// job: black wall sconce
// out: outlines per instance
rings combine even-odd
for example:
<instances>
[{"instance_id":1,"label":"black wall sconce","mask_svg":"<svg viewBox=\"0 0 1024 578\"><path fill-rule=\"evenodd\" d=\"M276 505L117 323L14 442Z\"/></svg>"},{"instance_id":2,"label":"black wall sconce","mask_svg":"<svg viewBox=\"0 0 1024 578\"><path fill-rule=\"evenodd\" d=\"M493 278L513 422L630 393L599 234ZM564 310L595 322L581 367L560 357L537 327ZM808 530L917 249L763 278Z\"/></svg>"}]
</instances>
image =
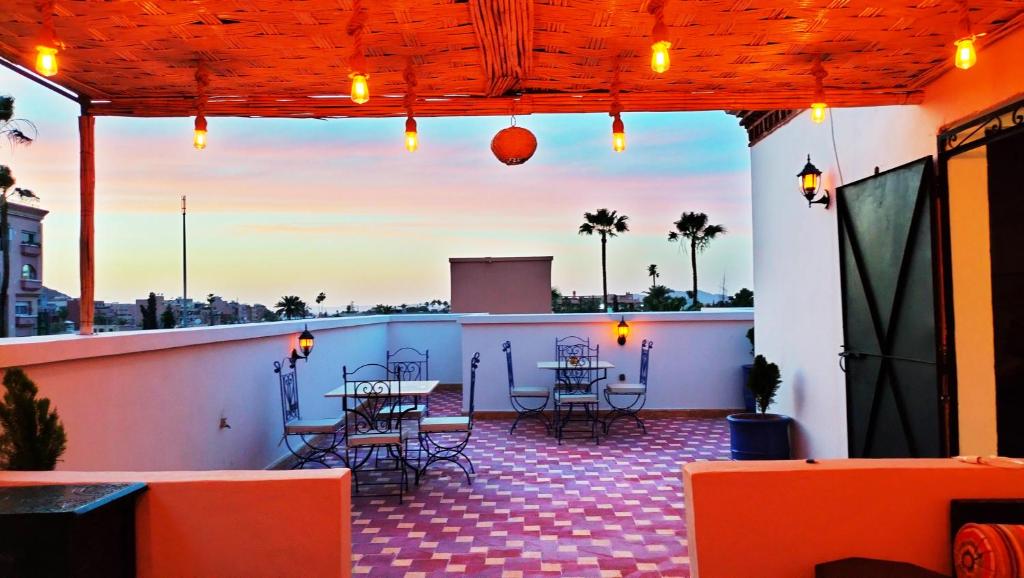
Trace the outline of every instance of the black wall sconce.
<instances>
[{"instance_id":1,"label":"black wall sconce","mask_svg":"<svg viewBox=\"0 0 1024 578\"><path fill-rule=\"evenodd\" d=\"M822 172L812 164L808 154L807 163L801 172L797 175L799 179L800 192L807 201L809 207L815 204L823 204L825 209L829 208L830 200L830 194L827 189L819 196L819 192Z\"/></svg>"},{"instance_id":2,"label":"black wall sconce","mask_svg":"<svg viewBox=\"0 0 1024 578\"><path fill-rule=\"evenodd\" d=\"M314 337L308 329L308 325L306 325L299 337L299 350L293 349L290 356L291 367L294 368L296 363L299 359L307 359L314 346ZM301 355L299 352L301 349Z\"/></svg>"},{"instance_id":3,"label":"black wall sconce","mask_svg":"<svg viewBox=\"0 0 1024 578\"><path fill-rule=\"evenodd\" d=\"M629 333L630 329L628 325L625 321L623 315L616 328L617 336L617 341L620 346L626 345L626 340Z\"/></svg>"}]
</instances>

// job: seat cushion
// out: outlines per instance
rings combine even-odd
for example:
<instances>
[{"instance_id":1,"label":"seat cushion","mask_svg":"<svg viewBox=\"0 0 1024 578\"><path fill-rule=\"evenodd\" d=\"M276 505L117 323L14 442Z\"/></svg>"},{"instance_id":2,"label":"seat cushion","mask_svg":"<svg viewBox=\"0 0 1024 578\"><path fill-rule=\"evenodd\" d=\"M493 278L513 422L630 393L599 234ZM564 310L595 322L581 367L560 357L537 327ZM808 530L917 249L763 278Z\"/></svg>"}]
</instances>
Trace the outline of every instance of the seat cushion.
<instances>
[{"instance_id":1,"label":"seat cushion","mask_svg":"<svg viewBox=\"0 0 1024 578\"><path fill-rule=\"evenodd\" d=\"M645 385L639 384L613 383L615 384L609 384L606 388L610 394L640 394L645 393L646 389Z\"/></svg>"},{"instance_id":2,"label":"seat cushion","mask_svg":"<svg viewBox=\"0 0 1024 578\"><path fill-rule=\"evenodd\" d=\"M511 396L516 397L547 397L551 394L549 389L537 387L517 387L512 390Z\"/></svg>"},{"instance_id":3,"label":"seat cushion","mask_svg":"<svg viewBox=\"0 0 1024 578\"><path fill-rule=\"evenodd\" d=\"M439 432L464 432L469 430L469 418L462 416L444 416L442 417L425 417L420 420L419 425L419 430L426 433Z\"/></svg>"},{"instance_id":4,"label":"seat cushion","mask_svg":"<svg viewBox=\"0 0 1024 578\"><path fill-rule=\"evenodd\" d=\"M371 445L401 445L400 437L398 432L388 432L386 433L376 433L356 434L348 436L346 442L346 446L353 447Z\"/></svg>"},{"instance_id":5,"label":"seat cushion","mask_svg":"<svg viewBox=\"0 0 1024 578\"><path fill-rule=\"evenodd\" d=\"M380 413L383 414L390 414L395 413L404 414L404 417L415 418L427 411L426 405L420 404L415 405L411 404L401 404L401 405L394 407L383 408Z\"/></svg>"},{"instance_id":6,"label":"seat cushion","mask_svg":"<svg viewBox=\"0 0 1024 578\"><path fill-rule=\"evenodd\" d=\"M596 393L564 393L562 394L556 394L556 402L561 404L578 403L598 403L598 397Z\"/></svg>"},{"instance_id":7,"label":"seat cushion","mask_svg":"<svg viewBox=\"0 0 1024 578\"><path fill-rule=\"evenodd\" d=\"M286 435L312 434L333 433L338 430L342 422L342 418L328 418L326 419L306 419L294 420L285 425L285 431Z\"/></svg>"}]
</instances>

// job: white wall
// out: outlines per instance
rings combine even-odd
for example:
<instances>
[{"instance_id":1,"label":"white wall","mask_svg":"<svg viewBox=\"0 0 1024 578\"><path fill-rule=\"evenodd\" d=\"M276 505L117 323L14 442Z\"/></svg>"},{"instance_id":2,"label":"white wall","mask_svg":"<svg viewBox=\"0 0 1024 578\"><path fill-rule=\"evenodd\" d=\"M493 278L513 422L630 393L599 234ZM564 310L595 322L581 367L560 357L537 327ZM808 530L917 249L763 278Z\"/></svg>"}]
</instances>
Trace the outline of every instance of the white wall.
<instances>
[{"instance_id":1,"label":"white wall","mask_svg":"<svg viewBox=\"0 0 1024 578\"><path fill-rule=\"evenodd\" d=\"M442 383L457 384L462 382L462 364L460 328L457 315L403 315L392 317L392 321L388 324L388 341L390 349L394 351L403 347L412 347L421 351L429 350L429 362L430 378L438 380Z\"/></svg>"},{"instance_id":2,"label":"white wall","mask_svg":"<svg viewBox=\"0 0 1024 578\"><path fill-rule=\"evenodd\" d=\"M834 205L826 211L817 205L809 209L798 193L796 173L803 167L808 153L816 166L823 171L824 187L834 192L836 186L870 176L877 165L883 171L936 152L936 139L941 127L1024 95L1024 75L1006 74L1005 63L1024 51L1024 32L1018 32L979 51L979 63L969 71L952 70L928 86L922 106L834 109L824 125L814 125L805 112L751 148L754 255L754 282L757 292L757 351L780 365L784 379L776 410L796 418L794 451L798 456L839 457L847 456L845 381L837 363L842 337L837 227ZM833 148L831 129L835 131L836 152Z\"/></svg>"},{"instance_id":3,"label":"white wall","mask_svg":"<svg viewBox=\"0 0 1024 578\"><path fill-rule=\"evenodd\" d=\"M572 335L590 338L592 344L600 344L600 359L612 362L617 368L608 371L609 380L616 381L620 373L625 373L627 382L636 383L638 379L641 343L643 339L653 340L654 346L650 354L647 409L726 409L742 407L742 365L751 361L746 332L753 324L752 310L747 309L671 313L628 313L624 316L631 329L626 346L617 345L615 330L621 315L593 314L522 315L492 315L463 318L462 322L462 350L467 358L478 351L482 354L477 376L476 409L486 411L510 411L506 362L501 346L506 339L512 343L514 370L517 385L551 387L555 379L552 371L536 369L537 362L554 360L555 339ZM465 364L463 382L469 384L469 368ZM464 399L464 409L468 409L468 394Z\"/></svg>"}]
</instances>

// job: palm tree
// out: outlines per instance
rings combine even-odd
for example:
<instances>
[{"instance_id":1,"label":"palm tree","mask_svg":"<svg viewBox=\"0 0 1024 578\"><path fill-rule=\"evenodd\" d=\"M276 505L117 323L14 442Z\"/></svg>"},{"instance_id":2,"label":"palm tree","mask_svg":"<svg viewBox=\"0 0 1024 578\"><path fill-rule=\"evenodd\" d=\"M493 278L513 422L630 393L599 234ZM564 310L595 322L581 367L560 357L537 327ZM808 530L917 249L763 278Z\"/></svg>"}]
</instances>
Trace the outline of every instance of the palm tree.
<instances>
[{"instance_id":1,"label":"palm tree","mask_svg":"<svg viewBox=\"0 0 1024 578\"><path fill-rule=\"evenodd\" d=\"M684 212L679 220L674 222L676 229L668 234L669 242L689 243L689 249L691 260L693 287L691 310L699 310L701 306L698 295L697 253L704 251L717 236L726 233L724 226L708 224L709 217L705 213Z\"/></svg>"},{"instance_id":2,"label":"palm tree","mask_svg":"<svg viewBox=\"0 0 1024 578\"><path fill-rule=\"evenodd\" d=\"M321 292L316 296L315 301L318 306L318 310L319 308L321 313L322 313L322 308L321 304L325 301L326 297L326 296L325 292Z\"/></svg>"},{"instance_id":3,"label":"palm tree","mask_svg":"<svg viewBox=\"0 0 1024 578\"><path fill-rule=\"evenodd\" d=\"M8 222L8 191L16 182L8 166L0 165L0 253L2 253L2 271L0 283L0 337L8 337L8 311L10 264ZM30 145L34 139L27 134L34 131L34 125L27 121L14 118L14 98L9 96L0 96L0 137L6 137L12 147L16 145ZM24 198L35 198L31 191L16 188L14 192Z\"/></svg>"},{"instance_id":4,"label":"palm tree","mask_svg":"<svg viewBox=\"0 0 1024 578\"><path fill-rule=\"evenodd\" d=\"M657 264L650 264L648 267L648 274L652 279L652 287L656 286L657 279L660 275L657 270Z\"/></svg>"},{"instance_id":5,"label":"palm tree","mask_svg":"<svg viewBox=\"0 0 1024 578\"><path fill-rule=\"evenodd\" d=\"M600 235L601 243L602 282L603 298L602 305L607 311L608 305L606 254L606 246L608 237L614 237L629 230L626 222L629 218L625 215L619 216L616 211L610 211L604 207L593 213L585 212L584 216L585 222L579 226L578 233L582 235Z\"/></svg>"},{"instance_id":6,"label":"palm tree","mask_svg":"<svg viewBox=\"0 0 1024 578\"><path fill-rule=\"evenodd\" d=\"M282 315L289 320L297 316L301 318L306 313L306 304L297 296L283 296L279 302L275 306L277 315Z\"/></svg>"},{"instance_id":7,"label":"palm tree","mask_svg":"<svg viewBox=\"0 0 1024 578\"><path fill-rule=\"evenodd\" d=\"M214 326L214 310L213 305L217 298L215 294L209 293L206 300L207 300L209 308L209 322L210 326Z\"/></svg>"}]
</instances>

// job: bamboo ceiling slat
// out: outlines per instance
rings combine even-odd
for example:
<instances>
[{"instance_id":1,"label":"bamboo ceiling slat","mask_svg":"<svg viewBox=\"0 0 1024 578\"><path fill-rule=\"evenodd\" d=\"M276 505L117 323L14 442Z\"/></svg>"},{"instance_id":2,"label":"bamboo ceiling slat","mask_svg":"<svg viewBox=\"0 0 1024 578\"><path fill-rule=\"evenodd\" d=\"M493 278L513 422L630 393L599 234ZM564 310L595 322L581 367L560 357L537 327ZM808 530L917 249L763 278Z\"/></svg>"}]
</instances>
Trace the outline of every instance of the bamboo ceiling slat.
<instances>
[{"instance_id":1,"label":"bamboo ceiling slat","mask_svg":"<svg viewBox=\"0 0 1024 578\"><path fill-rule=\"evenodd\" d=\"M368 17L361 40L370 76L371 100L360 106L349 101L348 63L354 41L345 31L352 14L353 0L163 0L100 2L56 0L54 21L58 38L66 45L60 56L61 74L51 79L88 99L94 115L189 116L196 112L194 70L200 59L210 73L208 115L303 117L403 116L404 68L411 61L417 78L417 116L478 115L541 112L608 112L610 82L617 67L623 111L801 109L814 93L811 63L821 54L826 70L825 91L831 106L854 106L919 102L923 87L951 65L952 43L959 33L959 3L945 0L665 0L664 16L673 45L671 70L660 76L649 71L651 18L647 0L362 0ZM33 0L5 0L5 17L0 20L0 57L31 68L41 19ZM1019 26L1024 18L1024 0L967 0L975 32L987 32L986 42Z\"/></svg>"}]
</instances>

